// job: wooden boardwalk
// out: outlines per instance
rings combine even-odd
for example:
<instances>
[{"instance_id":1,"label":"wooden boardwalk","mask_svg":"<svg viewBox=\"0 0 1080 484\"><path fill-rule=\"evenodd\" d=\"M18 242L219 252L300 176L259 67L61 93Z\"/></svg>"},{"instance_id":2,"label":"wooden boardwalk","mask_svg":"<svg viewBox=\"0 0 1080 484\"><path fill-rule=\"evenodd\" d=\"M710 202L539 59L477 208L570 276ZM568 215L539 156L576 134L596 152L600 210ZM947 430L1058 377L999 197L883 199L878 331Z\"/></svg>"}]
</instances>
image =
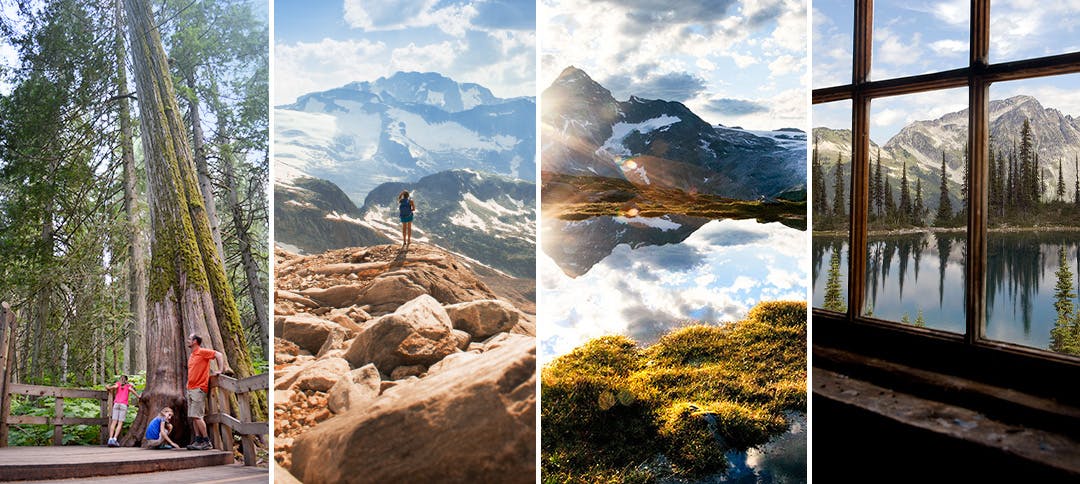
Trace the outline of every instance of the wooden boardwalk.
<instances>
[{"instance_id":1,"label":"wooden boardwalk","mask_svg":"<svg viewBox=\"0 0 1080 484\"><path fill-rule=\"evenodd\" d=\"M269 480L269 473L266 467L245 466L241 464L232 464L192 469L140 474L128 474L120 478L127 482L151 482L161 484L267 484ZM39 481L33 481L33 484L60 484L67 483L90 484L114 484L118 481L116 476L102 476L89 478Z\"/></svg>"},{"instance_id":2,"label":"wooden boardwalk","mask_svg":"<svg viewBox=\"0 0 1080 484\"><path fill-rule=\"evenodd\" d=\"M189 451L185 449L163 450L151 450L125 447L115 448L92 446L47 446L43 447L12 447L0 448L0 481L66 479L181 470L199 467L220 466L233 463L233 455L229 452L215 450L203 451ZM187 471L185 481L191 481L193 477L204 470Z\"/></svg>"}]
</instances>

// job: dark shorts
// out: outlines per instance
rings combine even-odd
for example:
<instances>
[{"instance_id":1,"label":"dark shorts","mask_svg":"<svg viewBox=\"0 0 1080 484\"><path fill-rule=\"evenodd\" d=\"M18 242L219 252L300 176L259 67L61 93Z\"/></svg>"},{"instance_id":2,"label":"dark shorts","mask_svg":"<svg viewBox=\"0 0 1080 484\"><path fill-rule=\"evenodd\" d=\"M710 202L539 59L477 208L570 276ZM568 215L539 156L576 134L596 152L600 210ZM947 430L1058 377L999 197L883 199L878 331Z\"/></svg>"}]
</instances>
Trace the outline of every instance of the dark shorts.
<instances>
[{"instance_id":1,"label":"dark shorts","mask_svg":"<svg viewBox=\"0 0 1080 484\"><path fill-rule=\"evenodd\" d=\"M403 223L409 223L413 221L413 215L411 214L407 216L401 216L399 220Z\"/></svg>"}]
</instances>

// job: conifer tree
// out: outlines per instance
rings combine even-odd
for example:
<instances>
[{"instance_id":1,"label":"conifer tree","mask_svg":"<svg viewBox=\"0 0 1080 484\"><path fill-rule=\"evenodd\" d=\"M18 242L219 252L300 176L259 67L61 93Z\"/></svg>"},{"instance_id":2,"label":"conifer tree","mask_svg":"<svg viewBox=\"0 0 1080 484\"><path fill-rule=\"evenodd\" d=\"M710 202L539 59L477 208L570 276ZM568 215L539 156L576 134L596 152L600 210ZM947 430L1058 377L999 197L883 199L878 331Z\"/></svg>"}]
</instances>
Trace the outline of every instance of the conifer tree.
<instances>
[{"instance_id":1,"label":"conifer tree","mask_svg":"<svg viewBox=\"0 0 1080 484\"><path fill-rule=\"evenodd\" d=\"M813 213L815 216L828 217L828 208L826 186L824 178L824 173L819 159L818 144L818 139L815 135L815 139L812 154L812 174L811 172L813 196L812 197Z\"/></svg>"},{"instance_id":2,"label":"conifer tree","mask_svg":"<svg viewBox=\"0 0 1080 484\"><path fill-rule=\"evenodd\" d=\"M844 218L847 214L846 207L846 202L844 193L844 171L842 159L838 153L834 183L834 197L832 215L840 219Z\"/></svg>"},{"instance_id":3,"label":"conifer tree","mask_svg":"<svg viewBox=\"0 0 1080 484\"><path fill-rule=\"evenodd\" d=\"M923 222L923 218L926 211L922 195L921 179L916 178L916 192L913 209L912 220L913 223L921 226Z\"/></svg>"},{"instance_id":4,"label":"conifer tree","mask_svg":"<svg viewBox=\"0 0 1080 484\"><path fill-rule=\"evenodd\" d=\"M1065 191L1065 184L1063 176L1063 167L1062 162L1059 158L1058 175L1058 180L1057 185L1056 194L1058 201L1064 201Z\"/></svg>"},{"instance_id":5,"label":"conifer tree","mask_svg":"<svg viewBox=\"0 0 1080 484\"><path fill-rule=\"evenodd\" d=\"M953 216L951 201L948 194L945 153L943 149L942 154L942 159L940 173L940 182L939 189L940 191L938 209L935 219L935 225L941 227L946 226L951 223Z\"/></svg>"},{"instance_id":6,"label":"conifer tree","mask_svg":"<svg viewBox=\"0 0 1080 484\"><path fill-rule=\"evenodd\" d=\"M841 291L840 276L840 259L839 250L834 247L830 260L830 267L828 273L825 291L824 302L824 309L837 312L845 312L845 307Z\"/></svg>"},{"instance_id":7,"label":"conifer tree","mask_svg":"<svg viewBox=\"0 0 1080 484\"><path fill-rule=\"evenodd\" d=\"M892 194L891 182L886 178L884 181L884 189L883 196L884 194L885 213L888 217L893 218L895 217L897 209L895 201Z\"/></svg>"},{"instance_id":8,"label":"conifer tree","mask_svg":"<svg viewBox=\"0 0 1080 484\"><path fill-rule=\"evenodd\" d=\"M1058 249L1059 267L1056 273L1057 281L1055 287L1055 301L1054 306L1057 313L1057 318L1051 332L1051 340L1050 349L1054 351L1075 354L1080 354L1080 341L1077 337L1077 317L1074 313L1075 308L1072 300L1077 295L1073 292L1072 273L1067 262L1064 245Z\"/></svg>"},{"instance_id":9,"label":"conifer tree","mask_svg":"<svg viewBox=\"0 0 1080 484\"><path fill-rule=\"evenodd\" d=\"M875 211L879 218L884 216L884 191L885 187L883 183L882 176L881 160L880 145L877 148L877 158L872 186L874 187L874 195L871 199Z\"/></svg>"},{"instance_id":10,"label":"conifer tree","mask_svg":"<svg viewBox=\"0 0 1080 484\"><path fill-rule=\"evenodd\" d=\"M903 164L903 170L900 189L900 202L899 209L902 219L907 220L913 219L912 204L911 196L907 174L906 167L906 159Z\"/></svg>"}]
</instances>

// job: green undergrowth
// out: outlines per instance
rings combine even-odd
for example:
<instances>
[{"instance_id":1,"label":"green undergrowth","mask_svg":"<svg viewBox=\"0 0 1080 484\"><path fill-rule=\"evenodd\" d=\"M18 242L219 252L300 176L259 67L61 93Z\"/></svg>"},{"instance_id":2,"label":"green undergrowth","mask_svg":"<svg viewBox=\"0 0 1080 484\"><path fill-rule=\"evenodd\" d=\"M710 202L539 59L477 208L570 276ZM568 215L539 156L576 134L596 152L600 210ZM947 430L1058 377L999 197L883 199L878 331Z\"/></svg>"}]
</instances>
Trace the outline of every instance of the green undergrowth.
<instances>
[{"instance_id":1,"label":"green undergrowth","mask_svg":"<svg viewBox=\"0 0 1080 484\"><path fill-rule=\"evenodd\" d=\"M8 446L41 446L52 445L55 426L43 425L18 424L9 426ZM55 416L55 397L39 397L20 395L12 395L11 416L28 416L51 417ZM100 425L64 425L63 430L63 445L100 445ZM64 416L80 418L101 418L100 400L84 398L64 398ZM134 404L129 406L121 436L127 432L138 413L138 405ZM129 375L129 380L140 394L145 390L145 373ZM105 390L105 385L94 385L88 389ZM112 408L110 403L105 419L110 417Z\"/></svg>"},{"instance_id":2,"label":"green undergrowth","mask_svg":"<svg viewBox=\"0 0 1080 484\"><path fill-rule=\"evenodd\" d=\"M674 330L646 349L625 336L606 336L592 340L545 366L542 373L542 474L544 483L569 482L653 482L662 477L695 478L722 472L729 466L723 454L732 449L742 450L762 444L786 430L784 411L806 411L806 304L802 302L770 302L758 304L743 321L722 326L694 325Z\"/></svg>"}]
</instances>

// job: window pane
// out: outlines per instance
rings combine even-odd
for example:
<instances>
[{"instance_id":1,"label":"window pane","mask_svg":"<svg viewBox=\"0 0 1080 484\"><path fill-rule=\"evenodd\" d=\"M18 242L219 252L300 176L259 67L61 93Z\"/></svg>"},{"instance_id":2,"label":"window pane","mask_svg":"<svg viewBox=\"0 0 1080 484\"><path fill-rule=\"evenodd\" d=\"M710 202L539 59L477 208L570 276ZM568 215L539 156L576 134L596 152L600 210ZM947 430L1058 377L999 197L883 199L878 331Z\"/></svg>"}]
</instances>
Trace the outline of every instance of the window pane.
<instances>
[{"instance_id":1,"label":"window pane","mask_svg":"<svg viewBox=\"0 0 1080 484\"><path fill-rule=\"evenodd\" d=\"M852 0L823 0L813 2L813 76L812 87L818 88L849 84L852 80L852 67L853 63L852 44L854 17L854 6Z\"/></svg>"},{"instance_id":2,"label":"window pane","mask_svg":"<svg viewBox=\"0 0 1080 484\"><path fill-rule=\"evenodd\" d=\"M998 0L991 3L991 33L990 54L991 62L996 63L1080 51L1080 13L1075 2L1042 2L1035 4L1013 0Z\"/></svg>"},{"instance_id":3,"label":"window pane","mask_svg":"<svg viewBox=\"0 0 1080 484\"><path fill-rule=\"evenodd\" d=\"M878 80L915 75L964 67L969 64L969 28L970 6L967 0L952 0L940 2L913 2L892 0L875 2L871 79Z\"/></svg>"},{"instance_id":4,"label":"window pane","mask_svg":"<svg viewBox=\"0 0 1080 484\"><path fill-rule=\"evenodd\" d=\"M862 314L880 319L963 333L965 328L965 305L964 301L966 233L965 196L967 128L966 89L954 89L874 100L871 109L870 186L869 229L867 251L866 303Z\"/></svg>"},{"instance_id":5,"label":"window pane","mask_svg":"<svg viewBox=\"0 0 1080 484\"><path fill-rule=\"evenodd\" d=\"M1077 174L1080 167L1080 106L1074 94L1080 83L1080 75L1070 75L995 84L991 89L991 140L987 285L987 319L983 332L987 338L1080 356L1080 332L1076 297L1080 260L1080 233L1074 230L1080 223L1080 179Z\"/></svg>"},{"instance_id":6,"label":"window pane","mask_svg":"<svg viewBox=\"0 0 1080 484\"><path fill-rule=\"evenodd\" d=\"M848 221L850 197L851 139L851 101L844 101L813 106L813 129L811 178L813 229L813 306L839 312L846 312L848 275Z\"/></svg>"}]
</instances>

